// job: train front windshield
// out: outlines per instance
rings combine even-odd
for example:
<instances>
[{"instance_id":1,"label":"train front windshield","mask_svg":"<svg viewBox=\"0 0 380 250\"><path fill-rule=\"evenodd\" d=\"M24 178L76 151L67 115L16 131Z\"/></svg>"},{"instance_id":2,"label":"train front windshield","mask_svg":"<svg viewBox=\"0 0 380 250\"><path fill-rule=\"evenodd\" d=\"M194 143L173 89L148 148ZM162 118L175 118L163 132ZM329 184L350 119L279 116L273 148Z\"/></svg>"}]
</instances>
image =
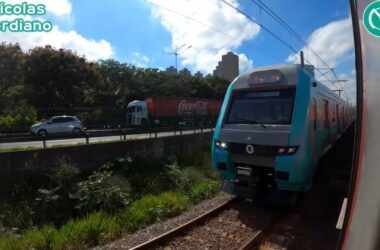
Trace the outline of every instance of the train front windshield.
<instances>
[{"instance_id":1,"label":"train front windshield","mask_svg":"<svg viewBox=\"0 0 380 250\"><path fill-rule=\"evenodd\" d=\"M294 101L295 89L285 89L287 90L263 91L242 90L234 92L232 99L225 124L291 124L293 105Z\"/></svg>"}]
</instances>

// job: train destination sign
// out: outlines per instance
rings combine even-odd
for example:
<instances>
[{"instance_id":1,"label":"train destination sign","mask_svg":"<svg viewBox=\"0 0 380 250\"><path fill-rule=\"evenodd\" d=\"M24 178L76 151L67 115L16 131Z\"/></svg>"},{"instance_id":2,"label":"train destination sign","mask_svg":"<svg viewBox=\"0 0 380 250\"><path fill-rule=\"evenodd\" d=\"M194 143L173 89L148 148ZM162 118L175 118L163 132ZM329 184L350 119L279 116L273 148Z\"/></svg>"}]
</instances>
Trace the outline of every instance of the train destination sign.
<instances>
[{"instance_id":1,"label":"train destination sign","mask_svg":"<svg viewBox=\"0 0 380 250\"><path fill-rule=\"evenodd\" d=\"M280 71L276 70L269 70L265 71L255 72L251 74L248 80L248 84L250 85L263 84L285 83L285 79L283 75Z\"/></svg>"}]
</instances>

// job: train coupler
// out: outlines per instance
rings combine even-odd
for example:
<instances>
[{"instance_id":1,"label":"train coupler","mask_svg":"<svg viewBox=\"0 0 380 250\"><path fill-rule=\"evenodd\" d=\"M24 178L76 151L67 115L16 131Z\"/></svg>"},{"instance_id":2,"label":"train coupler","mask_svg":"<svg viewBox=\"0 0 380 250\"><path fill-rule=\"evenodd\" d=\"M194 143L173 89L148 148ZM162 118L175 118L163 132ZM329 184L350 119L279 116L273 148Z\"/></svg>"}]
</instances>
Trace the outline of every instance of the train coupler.
<instances>
[{"instance_id":1,"label":"train coupler","mask_svg":"<svg viewBox=\"0 0 380 250\"><path fill-rule=\"evenodd\" d=\"M238 196L242 198L250 199L255 200L260 198L266 195L274 190L276 186L274 175L274 168L263 167L241 166L236 166L236 177L234 181L234 193Z\"/></svg>"}]
</instances>

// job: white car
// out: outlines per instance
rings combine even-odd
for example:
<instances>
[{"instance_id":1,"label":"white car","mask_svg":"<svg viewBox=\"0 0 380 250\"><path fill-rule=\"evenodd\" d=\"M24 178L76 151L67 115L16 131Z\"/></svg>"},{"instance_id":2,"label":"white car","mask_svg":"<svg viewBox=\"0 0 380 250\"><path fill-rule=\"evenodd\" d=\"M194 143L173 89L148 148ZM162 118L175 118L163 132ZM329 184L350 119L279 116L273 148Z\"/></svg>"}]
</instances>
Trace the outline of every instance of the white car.
<instances>
[{"instance_id":1,"label":"white car","mask_svg":"<svg viewBox=\"0 0 380 250\"><path fill-rule=\"evenodd\" d=\"M44 122L37 123L31 126L30 131L32 134L42 136L46 136L52 134L77 134L81 133L82 129L83 129L81 121L75 116L55 116Z\"/></svg>"}]
</instances>

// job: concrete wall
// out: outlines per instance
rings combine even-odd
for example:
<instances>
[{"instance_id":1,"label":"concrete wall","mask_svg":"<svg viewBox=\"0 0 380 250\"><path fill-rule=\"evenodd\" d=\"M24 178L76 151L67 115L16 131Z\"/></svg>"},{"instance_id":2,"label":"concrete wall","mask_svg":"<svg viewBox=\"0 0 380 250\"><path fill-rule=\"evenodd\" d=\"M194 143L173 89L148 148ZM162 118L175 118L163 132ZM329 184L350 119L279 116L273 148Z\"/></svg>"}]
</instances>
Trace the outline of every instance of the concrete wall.
<instances>
[{"instance_id":1,"label":"concrete wall","mask_svg":"<svg viewBox=\"0 0 380 250\"><path fill-rule=\"evenodd\" d=\"M0 174L1 178L0 185L0 196L6 195L13 190L15 185L19 185L28 179L33 178L37 180L45 176L49 169L54 168L60 160L64 158L68 159L79 168L83 170L94 170L106 162L122 156L145 156L151 158L152 160L166 156L183 153L190 153L198 151L210 145L211 133L209 132L203 134L175 136L153 139L133 140L125 142L120 142L74 146L62 148L49 148L45 150L36 150L4 153L0 153Z\"/></svg>"}]
</instances>

